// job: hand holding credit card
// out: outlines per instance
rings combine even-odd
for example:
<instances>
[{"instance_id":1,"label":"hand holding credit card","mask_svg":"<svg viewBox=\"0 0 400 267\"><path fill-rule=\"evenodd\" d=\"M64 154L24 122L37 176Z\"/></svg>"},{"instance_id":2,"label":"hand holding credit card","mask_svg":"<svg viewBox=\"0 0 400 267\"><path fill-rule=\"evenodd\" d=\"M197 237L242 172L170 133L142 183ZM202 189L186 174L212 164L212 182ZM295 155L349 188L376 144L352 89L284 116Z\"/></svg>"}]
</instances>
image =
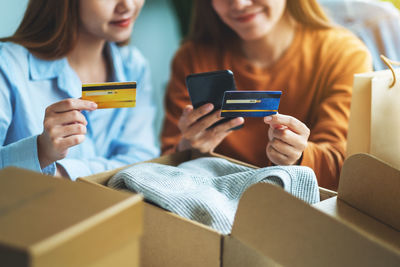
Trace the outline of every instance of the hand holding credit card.
<instances>
[{"instance_id":1,"label":"hand holding credit card","mask_svg":"<svg viewBox=\"0 0 400 267\"><path fill-rule=\"evenodd\" d=\"M221 117L263 117L271 115L278 113L280 99L282 92L280 91L225 91L221 111Z\"/></svg>"},{"instance_id":2,"label":"hand holding credit card","mask_svg":"<svg viewBox=\"0 0 400 267\"><path fill-rule=\"evenodd\" d=\"M136 107L136 82L107 82L109 83L89 84L82 84L82 95L81 99L95 102L98 106L98 109L107 108L113 108Z\"/></svg>"}]
</instances>

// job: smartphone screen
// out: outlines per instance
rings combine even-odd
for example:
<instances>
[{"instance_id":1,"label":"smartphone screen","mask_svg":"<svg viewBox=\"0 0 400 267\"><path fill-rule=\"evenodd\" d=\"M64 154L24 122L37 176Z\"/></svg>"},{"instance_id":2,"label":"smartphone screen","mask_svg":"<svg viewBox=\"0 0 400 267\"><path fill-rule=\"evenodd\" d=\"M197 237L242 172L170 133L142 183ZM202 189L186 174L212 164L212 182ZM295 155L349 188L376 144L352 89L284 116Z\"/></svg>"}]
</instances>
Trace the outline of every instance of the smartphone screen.
<instances>
[{"instance_id":1,"label":"smartphone screen","mask_svg":"<svg viewBox=\"0 0 400 267\"><path fill-rule=\"evenodd\" d=\"M214 106L214 110L221 109L223 100L224 92L236 90L236 87L232 71L228 70L220 70L216 71L191 74L186 77L186 83L191 101L194 108L197 108L207 103L212 103ZM210 128L214 127L229 120L234 118L224 118L209 127ZM238 129L243 126L239 126L232 129Z\"/></svg>"}]
</instances>

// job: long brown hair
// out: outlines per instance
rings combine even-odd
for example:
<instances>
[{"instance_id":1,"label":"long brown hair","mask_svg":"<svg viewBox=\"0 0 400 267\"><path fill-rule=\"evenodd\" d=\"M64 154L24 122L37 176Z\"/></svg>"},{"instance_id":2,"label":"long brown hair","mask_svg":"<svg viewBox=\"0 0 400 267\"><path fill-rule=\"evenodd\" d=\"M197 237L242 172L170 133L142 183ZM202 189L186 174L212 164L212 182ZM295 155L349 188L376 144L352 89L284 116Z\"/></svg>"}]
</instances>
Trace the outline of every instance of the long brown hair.
<instances>
[{"instance_id":1,"label":"long brown hair","mask_svg":"<svg viewBox=\"0 0 400 267\"><path fill-rule=\"evenodd\" d=\"M29 0L29 2L22 21L15 33L11 36L6 38L1 38L0 41L4 42L9 41L19 44L25 47L31 52L45 59L57 59L66 56L75 46L78 40L79 21L79 0ZM125 45L129 43L129 39L125 41L117 44L119 45Z\"/></svg>"},{"instance_id":2,"label":"long brown hair","mask_svg":"<svg viewBox=\"0 0 400 267\"><path fill-rule=\"evenodd\" d=\"M79 15L79 0L29 0L28 6L21 23L15 33L9 37L0 39L0 41L10 41L21 45L25 47L31 52L37 54L46 59L54 59L63 57L73 49L78 39Z\"/></svg>"},{"instance_id":3,"label":"long brown hair","mask_svg":"<svg viewBox=\"0 0 400 267\"><path fill-rule=\"evenodd\" d=\"M203 43L212 43L220 45L224 43L228 43L235 40L237 37L236 33L223 22L217 14L212 6L211 1L213 0L194 0L193 13L190 31L187 40L191 40ZM316 0L287 0L286 8L292 17L299 23L311 28L327 28L331 27L329 19Z\"/></svg>"}]
</instances>

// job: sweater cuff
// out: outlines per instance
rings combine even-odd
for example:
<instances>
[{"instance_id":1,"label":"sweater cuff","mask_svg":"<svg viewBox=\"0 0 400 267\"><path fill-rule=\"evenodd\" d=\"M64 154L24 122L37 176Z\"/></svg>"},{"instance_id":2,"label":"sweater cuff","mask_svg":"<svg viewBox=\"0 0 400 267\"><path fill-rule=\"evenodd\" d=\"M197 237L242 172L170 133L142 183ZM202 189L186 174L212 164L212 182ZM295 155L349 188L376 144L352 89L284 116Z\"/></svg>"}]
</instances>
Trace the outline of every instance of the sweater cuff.
<instances>
[{"instance_id":1,"label":"sweater cuff","mask_svg":"<svg viewBox=\"0 0 400 267\"><path fill-rule=\"evenodd\" d=\"M299 165L304 166L311 167L309 168L314 168L315 164L315 159L314 154L315 144L311 142L308 142L306 149L303 152L302 159Z\"/></svg>"}]
</instances>

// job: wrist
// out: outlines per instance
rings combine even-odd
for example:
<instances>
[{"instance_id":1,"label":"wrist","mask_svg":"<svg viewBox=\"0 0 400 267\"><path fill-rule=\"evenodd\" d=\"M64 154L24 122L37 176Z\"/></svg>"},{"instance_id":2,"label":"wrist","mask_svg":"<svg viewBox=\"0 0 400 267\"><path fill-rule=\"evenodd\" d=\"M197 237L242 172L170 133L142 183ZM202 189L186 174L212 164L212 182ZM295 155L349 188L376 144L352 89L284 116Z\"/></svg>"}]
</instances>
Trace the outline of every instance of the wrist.
<instances>
[{"instance_id":1,"label":"wrist","mask_svg":"<svg viewBox=\"0 0 400 267\"><path fill-rule=\"evenodd\" d=\"M189 142L189 140L182 138L178 144L176 148L176 151L181 152L179 151L183 151L189 149L191 149L192 148Z\"/></svg>"},{"instance_id":2,"label":"wrist","mask_svg":"<svg viewBox=\"0 0 400 267\"><path fill-rule=\"evenodd\" d=\"M44 138L43 134L42 134L38 136L37 141L37 148L38 158L40 165L41 169L42 169L49 165L53 163L54 161L48 158L45 151L43 139Z\"/></svg>"},{"instance_id":3,"label":"wrist","mask_svg":"<svg viewBox=\"0 0 400 267\"><path fill-rule=\"evenodd\" d=\"M293 165L301 165L303 158L303 153L301 153L301 156L299 158Z\"/></svg>"},{"instance_id":4,"label":"wrist","mask_svg":"<svg viewBox=\"0 0 400 267\"><path fill-rule=\"evenodd\" d=\"M63 166L57 163L56 164L56 172L55 176L58 177L66 178L70 178L68 174Z\"/></svg>"}]
</instances>

